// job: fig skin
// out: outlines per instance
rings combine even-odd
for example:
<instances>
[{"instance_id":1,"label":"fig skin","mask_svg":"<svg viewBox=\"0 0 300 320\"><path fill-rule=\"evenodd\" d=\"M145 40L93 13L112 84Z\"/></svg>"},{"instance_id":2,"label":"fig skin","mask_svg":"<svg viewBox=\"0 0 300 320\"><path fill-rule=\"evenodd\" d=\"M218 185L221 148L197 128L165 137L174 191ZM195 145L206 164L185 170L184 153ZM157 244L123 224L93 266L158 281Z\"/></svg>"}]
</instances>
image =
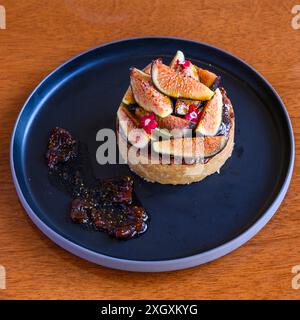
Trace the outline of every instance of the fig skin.
<instances>
[{"instance_id":1,"label":"fig skin","mask_svg":"<svg viewBox=\"0 0 300 320\"><path fill-rule=\"evenodd\" d=\"M208 87L211 87L214 83L217 78L217 75L210 71L203 69L199 67L196 67L197 69L200 81L201 82Z\"/></svg>"},{"instance_id":2,"label":"fig skin","mask_svg":"<svg viewBox=\"0 0 300 320\"><path fill-rule=\"evenodd\" d=\"M136 103L131 87L132 86L129 86L124 95L122 99L122 102L127 105L134 104ZM143 72L150 75L151 69L151 64L150 62L143 70Z\"/></svg>"},{"instance_id":3,"label":"fig skin","mask_svg":"<svg viewBox=\"0 0 300 320\"><path fill-rule=\"evenodd\" d=\"M178 50L175 55L170 64L170 67L178 72L180 72L185 75L193 78L198 81L199 81L199 77L197 67L191 63L190 64L188 67L181 67L180 65L184 64L184 63L186 60L184 55L182 51Z\"/></svg>"},{"instance_id":4,"label":"fig skin","mask_svg":"<svg viewBox=\"0 0 300 320\"><path fill-rule=\"evenodd\" d=\"M171 99L167 96L158 91L153 84L149 75L135 68L132 68L130 74L130 82L132 91L136 102L147 111L152 112L161 117L165 117L169 115L173 112L173 108Z\"/></svg>"},{"instance_id":5,"label":"fig skin","mask_svg":"<svg viewBox=\"0 0 300 320\"><path fill-rule=\"evenodd\" d=\"M182 130L185 129L192 129L192 123L189 121L183 118L173 115L169 115L169 116L164 118L156 117L156 120L158 124L158 127L161 128L166 129L170 131L174 129Z\"/></svg>"},{"instance_id":6,"label":"fig skin","mask_svg":"<svg viewBox=\"0 0 300 320\"><path fill-rule=\"evenodd\" d=\"M136 103L131 87L129 86L126 91L122 99L122 102L127 105L134 104ZM178 50L172 60L170 66L172 69L176 70L177 66L177 62L178 60L180 64L185 62L185 57L183 53L183 52ZM191 64L191 66L182 70L181 72L189 76L191 76L197 80L199 80L199 78L198 71L196 66ZM143 70L143 72L150 75L151 71L151 64L150 62Z\"/></svg>"},{"instance_id":7,"label":"fig skin","mask_svg":"<svg viewBox=\"0 0 300 320\"><path fill-rule=\"evenodd\" d=\"M151 74L152 80L157 89L163 93L174 98L182 98L196 100L210 100L214 93L206 86L200 82L192 78L174 70L166 65L164 65L160 59L158 59L153 61L151 70Z\"/></svg>"},{"instance_id":8,"label":"fig skin","mask_svg":"<svg viewBox=\"0 0 300 320\"><path fill-rule=\"evenodd\" d=\"M145 132L145 130L139 127L139 124L138 119L133 116L127 109L124 105L121 105L118 110L117 115L119 126L119 130L121 130L121 132L127 139L131 144L138 148L143 148L147 146L150 140L150 139L149 135Z\"/></svg>"},{"instance_id":9,"label":"fig skin","mask_svg":"<svg viewBox=\"0 0 300 320\"><path fill-rule=\"evenodd\" d=\"M215 136L217 133L219 129L222 122L223 106L223 97L221 92L220 89L216 89L214 97L209 101L206 104L203 108L202 112L201 112L199 121L197 126L195 130L198 133L205 136Z\"/></svg>"},{"instance_id":10,"label":"fig skin","mask_svg":"<svg viewBox=\"0 0 300 320\"><path fill-rule=\"evenodd\" d=\"M177 139L173 139L153 142L153 150L158 153L169 155L177 157L183 157L191 159L201 159L210 158L214 156L223 150L227 144L228 138L227 136L216 136L212 137L185 137Z\"/></svg>"}]
</instances>

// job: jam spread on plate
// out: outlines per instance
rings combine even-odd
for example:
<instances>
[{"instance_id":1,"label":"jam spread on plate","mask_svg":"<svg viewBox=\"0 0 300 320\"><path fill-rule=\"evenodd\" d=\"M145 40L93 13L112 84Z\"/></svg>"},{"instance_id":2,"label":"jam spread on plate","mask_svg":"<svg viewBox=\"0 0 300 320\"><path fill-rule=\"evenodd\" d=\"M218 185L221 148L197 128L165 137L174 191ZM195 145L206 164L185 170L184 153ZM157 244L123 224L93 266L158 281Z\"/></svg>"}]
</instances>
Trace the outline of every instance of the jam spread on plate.
<instances>
[{"instance_id":1,"label":"jam spread on plate","mask_svg":"<svg viewBox=\"0 0 300 320\"><path fill-rule=\"evenodd\" d=\"M95 179L92 174L86 158L87 154L84 149L73 137L66 129L56 127L51 131L47 147L46 157L50 181L58 187L67 191L73 199L70 205L70 217L74 223L91 226L96 230L102 231L115 238L120 239L131 239L145 232L147 229L148 216L145 210L140 204L134 193L133 180L131 176L123 176L115 177L104 180Z\"/></svg>"}]
</instances>

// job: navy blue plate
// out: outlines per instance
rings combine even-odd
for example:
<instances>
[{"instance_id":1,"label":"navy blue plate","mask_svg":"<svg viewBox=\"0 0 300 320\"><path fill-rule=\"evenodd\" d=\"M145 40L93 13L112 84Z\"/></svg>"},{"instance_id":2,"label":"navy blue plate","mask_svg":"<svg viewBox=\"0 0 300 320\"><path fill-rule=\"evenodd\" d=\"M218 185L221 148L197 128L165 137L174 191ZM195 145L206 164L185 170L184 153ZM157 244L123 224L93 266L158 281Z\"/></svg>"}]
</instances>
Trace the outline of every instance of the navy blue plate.
<instances>
[{"instance_id":1,"label":"navy blue plate","mask_svg":"<svg viewBox=\"0 0 300 320\"><path fill-rule=\"evenodd\" d=\"M134 271L162 271L179 269L194 266L217 258L235 249L247 241L267 223L281 203L287 190L292 173L294 157L294 144L291 124L283 103L267 81L249 66L237 58L221 50L205 44L173 38L140 38L109 43L86 52L65 63L47 77L34 91L25 104L17 120L11 142L11 167L16 188L22 203L30 217L45 234L63 248L87 260L110 267ZM167 64L179 48L193 62L222 76L223 83L234 106L236 118L236 143L232 157L226 163L219 174L214 174L201 182L186 186L172 186L149 183L134 175L135 189L139 198L151 216L149 230L141 237L128 241L117 241L100 232L91 232L71 222L68 213L70 197L56 188L49 182L44 156L49 132L55 125L66 128L87 145L93 171L96 177L102 178L131 173L126 165L99 165L96 161L96 151L99 145L96 139L96 132L103 127L114 128L117 108L129 83L129 67L134 66L142 68L155 58L162 57Z\"/></svg>"}]
</instances>

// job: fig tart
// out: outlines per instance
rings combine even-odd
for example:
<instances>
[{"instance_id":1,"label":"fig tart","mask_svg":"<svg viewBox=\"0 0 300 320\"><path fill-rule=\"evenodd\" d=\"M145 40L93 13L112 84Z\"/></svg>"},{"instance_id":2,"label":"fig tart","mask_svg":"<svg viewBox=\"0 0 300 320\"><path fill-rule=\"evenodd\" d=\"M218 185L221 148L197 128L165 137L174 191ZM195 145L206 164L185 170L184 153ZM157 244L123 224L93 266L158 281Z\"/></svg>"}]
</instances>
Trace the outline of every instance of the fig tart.
<instances>
[{"instance_id":1,"label":"fig tart","mask_svg":"<svg viewBox=\"0 0 300 320\"><path fill-rule=\"evenodd\" d=\"M163 184L187 184L201 180L210 175L219 171L231 154L234 146L234 113L232 104L225 90L221 85L221 78L211 71L202 68L187 60L181 51L177 51L169 66L160 59L156 59L142 70L134 67L130 69L130 85L125 94L117 112L117 123L118 143L121 156L129 166L131 170L146 180Z\"/></svg>"}]
</instances>

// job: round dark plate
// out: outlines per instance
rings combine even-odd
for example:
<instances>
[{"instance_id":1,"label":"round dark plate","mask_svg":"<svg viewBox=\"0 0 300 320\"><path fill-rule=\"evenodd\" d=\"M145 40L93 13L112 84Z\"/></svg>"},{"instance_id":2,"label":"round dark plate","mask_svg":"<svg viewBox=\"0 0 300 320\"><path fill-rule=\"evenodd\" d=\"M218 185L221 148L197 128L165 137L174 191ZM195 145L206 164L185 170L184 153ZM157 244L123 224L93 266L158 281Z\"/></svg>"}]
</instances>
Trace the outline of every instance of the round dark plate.
<instances>
[{"instance_id":1,"label":"round dark plate","mask_svg":"<svg viewBox=\"0 0 300 320\"><path fill-rule=\"evenodd\" d=\"M11 147L11 167L16 188L22 203L31 219L46 235L63 248L85 259L109 267L135 271L162 271L186 268L210 261L230 252L244 243L260 230L273 215L283 199L288 187L292 173L294 157L294 144L291 124L286 110L280 98L264 78L249 66L237 58L221 50L205 44L174 38L139 38L110 43L85 52L62 65L47 77L34 91L25 104L19 116L13 133ZM222 168L220 174L214 174L202 182L184 186L174 186L149 183L134 175L136 193L151 217L149 228L144 235L129 241L117 241L100 232L93 232L71 222L68 213L70 199L68 195L54 187L49 181L44 156L50 130L56 126L66 128L88 147L92 168L96 177L104 178L122 174L132 174L126 165L98 165L96 159L96 151L100 144L96 139L96 132L102 128L114 128L116 112L122 97L129 83L129 67L134 66L142 68L155 58L162 57L167 64L178 49L182 50L191 61L220 75L234 107L236 119L235 149L232 156Z\"/></svg>"}]
</instances>

